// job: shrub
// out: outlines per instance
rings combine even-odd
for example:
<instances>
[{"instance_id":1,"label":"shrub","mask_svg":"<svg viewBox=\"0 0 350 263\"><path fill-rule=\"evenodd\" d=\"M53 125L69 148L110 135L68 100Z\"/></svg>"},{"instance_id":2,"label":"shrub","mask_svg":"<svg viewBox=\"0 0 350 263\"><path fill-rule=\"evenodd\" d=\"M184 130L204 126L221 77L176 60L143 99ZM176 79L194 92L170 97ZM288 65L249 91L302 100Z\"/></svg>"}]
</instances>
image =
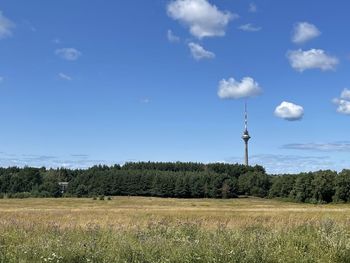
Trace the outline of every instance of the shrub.
<instances>
[{"instance_id":1,"label":"shrub","mask_svg":"<svg viewBox=\"0 0 350 263\"><path fill-rule=\"evenodd\" d=\"M13 193L9 195L9 198L14 198L19 199L30 198L31 196L32 195L28 192L22 192L18 193Z\"/></svg>"}]
</instances>

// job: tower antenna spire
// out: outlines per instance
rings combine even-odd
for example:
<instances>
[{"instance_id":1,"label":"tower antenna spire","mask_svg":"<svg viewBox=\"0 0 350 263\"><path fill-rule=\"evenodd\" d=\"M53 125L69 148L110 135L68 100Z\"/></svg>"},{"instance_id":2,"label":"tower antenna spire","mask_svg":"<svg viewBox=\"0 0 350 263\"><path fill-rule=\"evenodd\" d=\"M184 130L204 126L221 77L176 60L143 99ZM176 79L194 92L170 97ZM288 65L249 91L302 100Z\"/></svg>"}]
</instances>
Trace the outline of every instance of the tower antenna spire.
<instances>
[{"instance_id":1,"label":"tower antenna spire","mask_svg":"<svg viewBox=\"0 0 350 263\"><path fill-rule=\"evenodd\" d=\"M247 131L248 118L247 111L247 101L245 101L245 131Z\"/></svg>"},{"instance_id":2,"label":"tower antenna spire","mask_svg":"<svg viewBox=\"0 0 350 263\"><path fill-rule=\"evenodd\" d=\"M248 142L251 137L250 137L247 126L248 126L248 122L247 105L247 101L245 101L245 105L244 122L245 126L244 131L242 137L243 141L244 139L245 147L245 164L247 167L249 163L248 158Z\"/></svg>"}]
</instances>

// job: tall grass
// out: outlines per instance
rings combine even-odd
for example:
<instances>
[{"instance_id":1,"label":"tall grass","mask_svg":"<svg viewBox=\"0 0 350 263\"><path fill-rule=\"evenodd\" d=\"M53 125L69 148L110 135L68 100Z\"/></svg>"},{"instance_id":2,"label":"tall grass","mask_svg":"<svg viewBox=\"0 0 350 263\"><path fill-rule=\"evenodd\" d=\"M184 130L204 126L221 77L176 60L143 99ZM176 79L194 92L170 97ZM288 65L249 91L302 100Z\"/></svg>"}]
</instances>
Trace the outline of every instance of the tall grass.
<instances>
[{"instance_id":1,"label":"tall grass","mask_svg":"<svg viewBox=\"0 0 350 263\"><path fill-rule=\"evenodd\" d=\"M161 221L155 222L150 222L146 228L140 229L135 228L129 229L114 227L102 229L97 225L91 225L86 228L61 229L56 225L43 227L34 225L25 227L15 224L1 226L0 249L0 262L8 263L29 262L144 262L282 262L350 262L350 250L349 229L338 225L331 220L326 220L317 226L305 225L278 231L257 225L239 229L228 229L224 224L219 226L214 230L203 229L199 224Z\"/></svg>"},{"instance_id":2,"label":"tall grass","mask_svg":"<svg viewBox=\"0 0 350 263\"><path fill-rule=\"evenodd\" d=\"M173 262L276 262L350 262L350 228L347 215L339 221L339 214L333 218L330 212L325 216L321 214L314 214L309 218L302 214L294 215L292 211L286 218L273 216L267 220L258 220L259 212L251 212L254 218L250 220L242 214L242 216L234 217L234 221L245 220L236 224L223 213L223 217L214 217L210 214L200 217L186 214L185 210L177 209L179 215L161 213L158 217L156 212L140 208L140 220L123 221L119 220L101 223L97 221L93 222L89 219L83 224L76 224L74 216L69 217L70 223L60 218L46 217L44 213L53 213L49 210L43 211L32 206L32 212L37 216L27 220L18 216L22 212L19 205L12 213L5 209L1 212L2 205L0 201L0 263L50 262L91 262L100 263ZM128 205L145 200L134 198L129 201ZM118 218L122 211L118 210L114 217ZM294 216L300 217L300 221L295 222ZM61 206L52 209L61 210L65 208ZM90 207L92 216L96 212ZM266 214L260 214L263 218L267 219ZM57 216L64 216L55 211ZM264 202L266 206L270 201ZM83 212L78 209L77 213ZM26 206L25 210L30 209Z\"/></svg>"}]
</instances>

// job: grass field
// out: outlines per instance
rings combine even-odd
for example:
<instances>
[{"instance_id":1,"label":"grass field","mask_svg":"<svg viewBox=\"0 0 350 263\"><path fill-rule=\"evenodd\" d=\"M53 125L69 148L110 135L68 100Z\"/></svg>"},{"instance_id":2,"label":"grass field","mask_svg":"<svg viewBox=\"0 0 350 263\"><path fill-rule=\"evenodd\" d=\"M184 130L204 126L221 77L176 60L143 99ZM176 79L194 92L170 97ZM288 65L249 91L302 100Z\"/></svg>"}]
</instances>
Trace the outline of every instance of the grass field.
<instances>
[{"instance_id":1,"label":"grass field","mask_svg":"<svg viewBox=\"0 0 350 263\"><path fill-rule=\"evenodd\" d=\"M115 197L111 200L71 199L0 199L0 262L155 262L350 262L350 205L342 204L316 205L290 203L273 200L249 198L226 200L200 199L168 199L137 197Z\"/></svg>"}]
</instances>

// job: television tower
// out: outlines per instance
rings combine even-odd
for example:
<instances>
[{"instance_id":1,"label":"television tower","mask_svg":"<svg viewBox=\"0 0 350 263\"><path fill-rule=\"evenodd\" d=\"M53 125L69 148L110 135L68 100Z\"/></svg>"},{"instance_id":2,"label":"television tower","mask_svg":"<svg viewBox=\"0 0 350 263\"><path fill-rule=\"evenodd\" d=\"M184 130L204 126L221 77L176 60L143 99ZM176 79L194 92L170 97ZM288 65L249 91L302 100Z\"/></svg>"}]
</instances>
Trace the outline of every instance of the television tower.
<instances>
[{"instance_id":1,"label":"television tower","mask_svg":"<svg viewBox=\"0 0 350 263\"><path fill-rule=\"evenodd\" d=\"M245 147L245 164L247 167L249 163L248 160L248 142L251 137L250 137L247 127L248 120L247 111L247 102L245 102L245 127L242 137L243 141L244 139Z\"/></svg>"}]
</instances>

